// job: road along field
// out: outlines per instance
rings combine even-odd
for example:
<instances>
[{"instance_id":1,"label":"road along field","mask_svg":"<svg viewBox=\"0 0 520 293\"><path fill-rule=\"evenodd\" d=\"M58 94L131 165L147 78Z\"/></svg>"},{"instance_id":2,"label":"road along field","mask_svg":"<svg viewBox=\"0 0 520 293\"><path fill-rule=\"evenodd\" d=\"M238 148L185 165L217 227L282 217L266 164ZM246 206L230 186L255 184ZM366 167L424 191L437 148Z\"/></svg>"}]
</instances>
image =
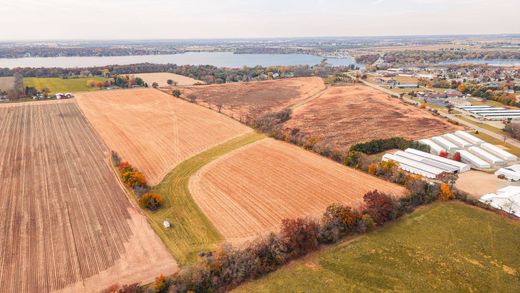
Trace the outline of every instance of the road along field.
<instances>
[{"instance_id":1,"label":"road along field","mask_svg":"<svg viewBox=\"0 0 520 293\"><path fill-rule=\"evenodd\" d=\"M85 78L70 78L66 79L60 78L24 78L24 85L28 87L35 87L38 91L42 91L45 89L49 90L50 94L74 92L87 91L92 91L99 90L99 88L89 86L88 83L90 81L103 82L108 79L101 77L87 77Z\"/></svg>"},{"instance_id":2,"label":"road along field","mask_svg":"<svg viewBox=\"0 0 520 293\"><path fill-rule=\"evenodd\" d=\"M222 112L237 119L243 116L254 118L268 111L278 111L302 101L316 94L325 89L325 85L322 79L318 77L305 77L301 78L290 78L265 81L232 83L178 88L181 92L184 98L193 93L197 98L197 103L201 104L207 107L210 105L215 110L219 104L222 105Z\"/></svg>"},{"instance_id":3,"label":"road along field","mask_svg":"<svg viewBox=\"0 0 520 293\"><path fill-rule=\"evenodd\" d=\"M232 243L239 243L272 231L278 231L282 219L309 216L320 216L328 205L338 202L356 206L362 202L362 197L366 192L376 189L399 196L406 193L404 188L342 165L292 145L268 138L259 141L236 150L203 167L190 180L190 191L196 203L225 238Z\"/></svg>"},{"instance_id":4,"label":"road along field","mask_svg":"<svg viewBox=\"0 0 520 293\"><path fill-rule=\"evenodd\" d=\"M198 80L185 76L172 73L164 72L160 72L156 73L142 73L132 74L133 76L138 77L142 79L147 83L150 88L154 82L157 82L159 87L165 87L169 86L167 82L169 80L175 81L178 86L189 86L197 84L204 84L203 81Z\"/></svg>"},{"instance_id":5,"label":"road along field","mask_svg":"<svg viewBox=\"0 0 520 293\"><path fill-rule=\"evenodd\" d=\"M149 184L154 185L160 182L164 176L178 164L188 158L203 151L233 138L252 131L251 129L225 116L205 108L187 102L153 89L134 89L126 90L104 91L78 94L77 99L81 109L110 148L118 152L123 159L128 161L145 174Z\"/></svg>"},{"instance_id":6,"label":"road along field","mask_svg":"<svg viewBox=\"0 0 520 293\"><path fill-rule=\"evenodd\" d=\"M336 145L342 147L347 147L353 144L373 140L400 136L409 139L425 138L458 130L463 128L454 125L434 116L427 111L416 108L369 87L357 85L353 86L332 87L328 89L319 97L294 110L291 119L284 124L285 130L299 129L300 133L319 138L320 143Z\"/></svg>"},{"instance_id":7,"label":"road along field","mask_svg":"<svg viewBox=\"0 0 520 293\"><path fill-rule=\"evenodd\" d=\"M177 265L160 240L153 232L143 216L133 208L108 163L108 149L82 114L75 102L69 101L33 102L0 106L0 220L0 292L47 292L61 290L65 292L96 292L116 282L122 281L128 283L149 280L162 273L174 273L177 269Z\"/></svg>"},{"instance_id":8,"label":"road along field","mask_svg":"<svg viewBox=\"0 0 520 293\"><path fill-rule=\"evenodd\" d=\"M457 202L441 202L423 207L391 224L353 240L318 252L303 259L296 261L265 277L242 286L232 292L286 292L288 287L293 292L314 292L318 293L353 292L520 292L520 251L517 246L520 241L520 223L480 209Z\"/></svg>"}]
</instances>

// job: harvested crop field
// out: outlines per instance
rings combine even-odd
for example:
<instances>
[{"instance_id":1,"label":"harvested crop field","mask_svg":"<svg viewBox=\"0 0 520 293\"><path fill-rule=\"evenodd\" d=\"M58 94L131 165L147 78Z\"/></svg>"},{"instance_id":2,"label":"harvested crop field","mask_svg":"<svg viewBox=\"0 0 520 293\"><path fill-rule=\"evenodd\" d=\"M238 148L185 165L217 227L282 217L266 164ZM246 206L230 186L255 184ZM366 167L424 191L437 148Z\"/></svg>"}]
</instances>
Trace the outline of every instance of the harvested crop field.
<instances>
[{"instance_id":1,"label":"harvested crop field","mask_svg":"<svg viewBox=\"0 0 520 293\"><path fill-rule=\"evenodd\" d=\"M0 292L47 292L61 290L68 292L98 291L116 282L137 282L151 279L161 273L174 273L177 269L177 265L160 240L153 232L143 216L132 207L108 163L108 150L80 111L78 106L72 101L58 101L54 103L23 103L12 105L0 106L0 185L2 189L0 202Z\"/></svg>"},{"instance_id":2,"label":"harvested crop field","mask_svg":"<svg viewBox=\"0 0 520 293\"><path fill-rule=\"evenodd\" d=\"M77 99L82 110L109 147L145 174L149 184L154 185L158 184L166 174L178 164L188 158L203 151L233 138L252 131L251 129L225 116L210 110L187 102L153 89L134 89L130 90L104 91L78 94Z\"/></svg>"},{"instance_id":3,"label":"harvested crop field","mask_svg":"<svg viewBox=\"0 0 520 293\"><path fill-rule=\"evenodd\" d=\"M178 88L181 92L184 98L193 93L197 98L197 103L207 106L211 105L215 109L217 104L222 104L222 112L235 118L239 118L243 116L254 118L268 111L278 111L282 109L293 105L321 92L325 89L325 85L322 79L317 77L304 77L300 78L290 78L265 81L232 83Z\"/></svg>"},{"instance_id":4,"label":"harvested crop field","mask_svg":"<svg viewBox=\"0 0 520 293\"><path fill-rule=\"evenodd\" d=\"M434 116L425 110L418 109L388 95L366 86L356 85L329 88L324 94L300 107L294 111L291 119L284 124L285 129L299 129L300 133L312 137L318 137L321 144L330 144L342 147L347 147L353 144L373 140L400 136L409 139L425 138L458 130L463 128L454 125Z\"/></svg>"},{"instance_id":5,"label":"harvested crop field","mask_svg":"<svg viewBox=\"0 0 520 293\"><path fill-rule=\"evenodd\" d=\"M185 76L177 74L165 72L159 72L157 73L141 73L133 74L133 76L138 77L142 79L151 87L154 82L157 82L159 87L167 87L169 86L167 82L169 80L176 82L178 86L190 86L196 84L204 84L204 82Z\"/></svg>"},{"instance_id":6,"label":"harvested crop field","mask_svg":"<svg viewBox=\"0 0 520 293\"><path fill-rule=\"evenodd\" d=\"M356 206L362 201L362 197L366 192L376 189L399 196L406 192L404 188L342 165L292 145L271 139L265 139L234 151L205 166L190 179L190 190L194 199L198 205L226 239L232 243L238 243L271 231L278 231L282 219L309 216L321 216L327 206L332 203L339 202Z\"/></svg>"}]
</instances>

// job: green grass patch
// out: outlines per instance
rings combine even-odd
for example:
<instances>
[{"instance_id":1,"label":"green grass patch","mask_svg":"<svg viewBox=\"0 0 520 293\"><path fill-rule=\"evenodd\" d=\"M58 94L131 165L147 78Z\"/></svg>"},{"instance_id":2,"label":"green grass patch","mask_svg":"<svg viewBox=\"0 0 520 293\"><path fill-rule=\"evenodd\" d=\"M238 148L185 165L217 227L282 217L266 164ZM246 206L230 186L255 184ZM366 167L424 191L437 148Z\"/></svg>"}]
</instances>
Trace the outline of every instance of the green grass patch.
<instances>
[{"instance_id":1,"label":"green grass patch","mask_svg":"<svg viewBox=\"0 0 520 293\"><path fill-rule=\"evenodd\" d=\"M294 262L264 278L248 283L236 290L236 292L395 292L520 292L520 251L517 246L520 241L520 223L480 209L457 202L437 203L420 209L390 225L361 237L351 243L342 244L319 252L302 260Z\"/></svg>"},{"instance_id":2,"label":"green grass patch","mask_svg":"<svg viewBox=\"0 0 520 293\"><path fill-rule=\"evenodd\" d=\"M150 221L151 226L163 241L169 250L181 266L193 263L197 258L198 252L213 250L223 241L223 237L198 207L191 195L188 186L190 177L206 164L231 151L266 137L261 134L253 132L224 143L197 155L181 163L166 176L161 183L153 188L151 192L160 194L164 200L163 206L156 212L144 211ZM163 220L168 220L173 226L167 230L163 227Z\"/></svg>"},{"instance_id":3,"label":"green grass patch","mask_svg":"<svg viewBox=\"0 0 520 293\"><path fill-rule=\"evenodd\" d=\"M504 146L507 150L517 156L520 156L520 149L507 143L507 139L505 143L503 140L501 140L497 139L481 132L477 133L479 134L471 133L474 135L487 142L492 144ZM513 139L511 138L506 138L509 139Z\"/></svg>"},{"instance_id":4,"label":"green grass patch","mask_svg":"<svg viewBox=\"0 0 520 293\"><path fill-rule=\"evenodd\" d=\"M504 131L498 128L483 122L476 121L464 116L465 115L461 115L459 116L455 116L458 118L474 125L479 127L493 132L498 134L503 135L505 134Z\"/></svg>"},{"instance_id":5,"label":"green grass patch","mask_svg":"<svg viewBox=\"0 0 520 293\"><path fill-rule=\"evenodd\" d=\"M90 80L101 81L105 81L108 79L101 77L88 77L84 78L70 78L66 79L60 78L23 78L24 86L29 87L33 87L40 91L47 89L50 91L50 94L63 93L70 92L91 91L98 90L98 88L88 86L87 83Z\"/></svg>"}]
</instances>

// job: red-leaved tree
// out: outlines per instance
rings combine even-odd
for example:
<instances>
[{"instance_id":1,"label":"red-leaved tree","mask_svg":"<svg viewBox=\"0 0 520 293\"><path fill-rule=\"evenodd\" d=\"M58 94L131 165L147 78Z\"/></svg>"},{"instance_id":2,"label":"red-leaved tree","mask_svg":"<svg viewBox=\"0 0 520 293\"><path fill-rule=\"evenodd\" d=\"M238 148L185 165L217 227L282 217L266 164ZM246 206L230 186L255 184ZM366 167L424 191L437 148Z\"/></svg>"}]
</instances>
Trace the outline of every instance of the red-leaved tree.
<instances>
[{"instance_id":1,"label":"red-leaved tree","mask_svg":"<svg viewBox=\"0 0 520 293\"><path fill-rule=\"evenodd\" d=\"M282 222L280 234L281 238L285 245L289 259L296 258L305 255L311 251L316 250L318 245L317 236L319 225L313 220L309 218L302 219L301 217L296 219L284 219Z\"/></svg>"},{"instance_id":2,"label":"red-leaved tree","mask_svg":"<svg viewBox=\"0 0 520 293\"><path fill-rule=\"evenodd\" d=\"M377 225L381 225L387 221L391 220L395 218L397 209L391 197L384 193L375 190L367 193L363 197L365 205L365 210L371 217Z\"/></svg>"}]
</instances>

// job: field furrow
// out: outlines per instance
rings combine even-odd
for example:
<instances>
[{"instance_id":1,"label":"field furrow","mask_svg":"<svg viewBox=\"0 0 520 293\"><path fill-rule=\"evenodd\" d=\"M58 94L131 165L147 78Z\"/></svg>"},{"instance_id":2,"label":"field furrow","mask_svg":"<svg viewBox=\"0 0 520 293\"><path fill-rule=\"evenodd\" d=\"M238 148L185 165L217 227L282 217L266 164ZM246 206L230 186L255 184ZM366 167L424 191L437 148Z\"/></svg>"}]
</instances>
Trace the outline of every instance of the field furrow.
<instances>
[{"instance_id":1,"label":"field furrow","mask_svg":"<svg viewBox=\"0 0 520 293\"><path fill-rule=\"evenodd\" d=\"M177 271L177 265L164 246L146 223L144 217L134 211L108 164L108 150L73 101L49 103L21 103L17 105L0 106L0 184L1 188L0 199L1 218L0 229L0 292L87 292L98 291L120 280L127 283L150 280L161 273L169 274Z\"/></svg>"},{"instance_id":2,"label":"field furrow","mask_svg":"<svg viewBox=\"0 0 520 293\"><path fill-rule=\"evenodd\" d=\"M266 139L236 150L205 166L190 179L189 187L195 201L210 220L226 239L234 243L240 243L260 235L277 231L283 219L309 216L319 217L328 205L338 202L355 206L361 203L363 195L367 192L375 189L398 196L406 193L404 188L334 162L312 153L303 150L298 147L270 139Z\"/></svg>"}]
</instances>

